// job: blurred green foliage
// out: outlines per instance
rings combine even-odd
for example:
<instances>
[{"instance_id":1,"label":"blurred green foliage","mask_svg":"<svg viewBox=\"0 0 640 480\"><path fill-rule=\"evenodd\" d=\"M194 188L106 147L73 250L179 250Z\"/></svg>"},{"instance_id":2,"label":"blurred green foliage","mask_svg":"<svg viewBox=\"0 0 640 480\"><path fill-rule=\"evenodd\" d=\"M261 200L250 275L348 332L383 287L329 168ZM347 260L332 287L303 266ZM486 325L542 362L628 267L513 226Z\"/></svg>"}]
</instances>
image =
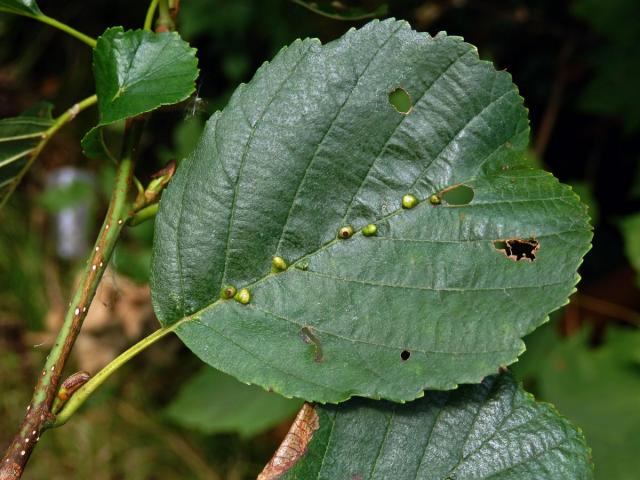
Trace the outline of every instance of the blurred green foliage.
<instances>
[{"instance_id":1,"label":"blurred green foliage","mask_svg":"<svg viewBox=\"0 0 640 480\"><path fill-rule=\"evenodd\" d=\"M640 100L635 91L640 72L639 39L640 2L636 0L577 0L571 3L548 0L396 0L388 2L341 0L342 5L366 8L387 2L390 16L407 19L417 29L434 33L444 29L477 45L481 56L510 71L530 110L532 129L531 159L571 185L589 207L596 226L593 250L586 258L579 288L636 312L640 309L638 284L617 284L619 273L633 267L640 272ZM160 355L140 357L102 388L90 406L62 428L46 434L31 463L31 478L154 479L224 478L234 480L254 477L276 447L278 436L267 432L247 440L238 434L204 434L201 427L179 426L163 412L186 397L193 382L202 381L212 411L219 411L239 384L221 388L218 375L202 373L192 377L201 364L189 351L171 349L163 344ZM52 211L92 199L91 231L96 234L113 183L114 167L109 161L88 160L80 154L79 140L97 121L96 112L85 112L55 138L8 206L0 214L0 445L4 445L19 421L47 348L33 348L45 333L56 286L66 300L81 262L65 262L55 257ZM636 478L638 446L640 374L638 326L623 322L613 313L584 314L571 329L563 316L526 339L528 350L514 369L533 392L551 403L583 429L592 448L599 480ZM181 105L156 113L150 120L141 144L142 159L137 174L143 183L170 159L182 160L193 148L209 114L225 105L233 90L276 52L297 37L317 37L326 42L363 22L340 21L317 15L289 0L184 0L178 21L181 35L197 48L201 74L195 95ZM48 27L23 18L0 13L0 118L14 117L44 99L53 102L56 114L94 91L90 53L84 45ZM96 37L111 25L140 28L147 3L122 0L59 3L53 0L39 0L42 10ZM112 259L112 267L142 284L147 280L153 230L152 221L127 230ZM60 191L46 189L46 172L70 163L92 172L97 180L93 193L76 186ZM118 126L106 131L106 142L114 153L118 151ZM548 140L542 143L540 133L551 126ZM51 270L57 272L60 286L51 280ZM571 335L557 335L558 324ZM260 413L258 405L248 413ZM237 431L248 436L246 427Z\"/></svg>"},{"instance_id":2,"label":"blurred green foliage","mask_svg":"<svg viewBox=\"0 0 640 480\"><path fill-rule=\"evenodd\" d=\"M208 434L236 432L242 437L250 437L269 429L281 422L293 417L303 404L300 400L290 399L268 392L257 386L244 384L232 377L209 367L204 367L183 385L179 393L166 409L166 416L178 425Z\"/></svg>"},{"instance_id":3,"label":"blurred green foliage","mask_svg":"<svg viewBox=\"0 0 640 480\"><path fill-rule=\"evenodd\" d=\"M524 382L525 387L540 400L552 402L559 411L582 429L592 450L597 479L633 480L637 478L637 456L640 449L640 415L637 410L640 403L640 331L633 329L612 328L608 330L604 344L596 348L589 346L587 329L567 339L563 339L557 332L553 324L548 324L526 338L528 350L514 366L513 370Z\"/></svg>"}]
</instances>

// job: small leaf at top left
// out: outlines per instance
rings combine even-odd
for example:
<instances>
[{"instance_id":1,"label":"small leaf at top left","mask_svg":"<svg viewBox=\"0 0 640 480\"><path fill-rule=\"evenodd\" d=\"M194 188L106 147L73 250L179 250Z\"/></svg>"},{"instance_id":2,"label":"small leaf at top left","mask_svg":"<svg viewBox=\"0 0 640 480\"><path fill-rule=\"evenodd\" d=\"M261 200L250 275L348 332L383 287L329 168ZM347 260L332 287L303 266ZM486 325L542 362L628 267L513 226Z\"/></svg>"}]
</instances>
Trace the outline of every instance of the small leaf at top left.
<instances>
[{"instance_id":1,"label":"small leaf at top left","mask_svg":"<svg viewBox=\"0 0 640 480\"><path fill-rule=\"evenodd\" d=\"M0 0L0 11L6 11L12 13L33 15L38 16L43 15L37 4L35 0Z\"/></svg>"}]
</instances>

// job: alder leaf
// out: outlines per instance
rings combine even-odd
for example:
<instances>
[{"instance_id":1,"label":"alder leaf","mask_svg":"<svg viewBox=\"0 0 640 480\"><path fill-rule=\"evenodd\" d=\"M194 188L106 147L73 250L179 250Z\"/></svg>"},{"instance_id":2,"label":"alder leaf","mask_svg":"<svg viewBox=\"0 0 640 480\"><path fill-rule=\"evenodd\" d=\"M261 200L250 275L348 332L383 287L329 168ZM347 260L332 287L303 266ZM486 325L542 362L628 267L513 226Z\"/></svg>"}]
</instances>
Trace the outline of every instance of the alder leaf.
<instances>
[{"instance_id":1,"label":"alder leaf","mask_svg":"<svg viewBox=\"0 0 640 480\"><path fill-rule=\"evenodd\" d=\"M0 11L4 11L17 14L38 16L43 15L41 11L35 0L0 0Z\"/></svg>"},{"instance_id":2,"label":"alder leaf","mask_svg":"<svg viewBox=\"0 0 640 480\"><path fill-rule=\"evenodd\" d=\"M33 156L37 154L39 147L44 140L43 135L54 123L51 114L52 105L48 104L39 104L36 108L30 109L18 117L2 119L0 121L0 207L5 203L28 168Z\"/></svg>"},{"instance_id":3,"label":"alder leaf","mask_svg":"<svg viewBox=\"0 0 640 480\"><path fill-rule=\"evenodd\" d=\"M559 414L550 404L538 403L516 383L509 373L487 377L480 385L464 386L453 392L425 392L425 398L406 404L394 404L389 402L355 399L337 406L316 406L306 413L306 423L295 422L281 447L257 480L312 480L355 479L362 480L389 479L478 480L482 479L545 480L589 479L593 477L590 452L581 433Z\"/></svg>"},{"instance_id":4,"label":"alder leaf","mask_svg":"<svg viewBox=\"0 0 640 480\"><path fill-rule=\"evenodd\" d=\"M212 115L194 153L183 162L163 198L156 224L151 280L154 308L162 325L171 326L192 351L209 364L242 380L283 394L323 402L340 402L354 395L402 401L420 397L424 389L450 389L461 383L476 383L502 365L511 364L524 349L522 337L546 321L547 314L565 303L578 279L576 272L592 236L586 212L576 195L547 172L529 168L524 157L529 135L527 112L509 74L478 58L476 48L455 37L414 32L405 21L374 21L324 46L317 40L296 41L259 69L252 81L238 88L225 109ZM249 289L242 302L220 298L225 285ZM404 114L390 102L401 88L412 102ZM272 269L272 257L282 257L289 269Z\"/></svg>"},{"instance_id":5,"label":"alder leaf","mask_svg":"<svg viewBox=\"0 0 640 480\"><path fill-rule=\"evenodd\" d=\"M106 30L98 39L93 56L93 67L100 118L99 125L87 133L82 142L85 153L91 158L105 158L108 152L96 129L109 124L151 111L163 105L175 104L188 98L195 90L195 81L198 75L197 60L194 49L175 32L156 33L143 30L133 30L125 31L120 27L114 27Z\"/></svg>"}]
</instances>

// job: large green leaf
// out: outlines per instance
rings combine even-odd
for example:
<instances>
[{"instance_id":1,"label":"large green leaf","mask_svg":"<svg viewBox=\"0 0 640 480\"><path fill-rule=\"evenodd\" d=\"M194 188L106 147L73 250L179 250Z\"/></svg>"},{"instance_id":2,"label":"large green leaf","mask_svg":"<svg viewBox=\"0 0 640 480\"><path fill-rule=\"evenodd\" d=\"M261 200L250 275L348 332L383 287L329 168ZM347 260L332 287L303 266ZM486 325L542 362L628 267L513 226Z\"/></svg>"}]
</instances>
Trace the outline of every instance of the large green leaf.
<instances>
[{"instance_id":1,"label":"large green leaf","mask_svg":"<svg viewBox=\"0 0 640 480\"><path fill-rule=\"evenodd\" d=\"M43 140L43 134L54 124L51 115L51 106L49 105L40 112L32 111L25 112L22 116L0 120L0 207L13 190L28 166L30 160Z\"/></svg>"},{"instance_id":2,"label":"large green leaf","mask_svg":"<svg viewBox=\"0 0 640 480\"><path fill-rule=\"evenodd\" d=\"M211 368L206 367L186 383L166 410L167 416L173 421L185 427L197 430L208 434L228 432L234 432L246 438L262 432L293 416L301 406L301 402L284 398L274 393L269 393L258 387L246 385L223 373Z\"/></svg>"},{"instance_id":3,"label":"large green leaf","mask_svg":"<svg viewBox=\"0 0 640 480\"><path fill-rule=\"evenodd\" d=\"M198 74L197 61L194 49L175 32L156 33L143 30L124 31L121 27L109 28L98 39L94 51L93 66L100 119L98 126L88 132L82 140L84 153L91 158L108 158L110 155L99 128L108 124L154 110L160 106L173 104L185 100L195 91L195 80Z\"/></svg>"},{"instance_id":4,"label":"large green leaf","mask_svg":"<svg viewBox=\"0 0 640 480\"><path fill-rule=\"evenodd\" d=\"M290 434L258 480L287 479L357 479L362 480L385 479L403 480L430 479L436 480L495 479L586 480L593 477L588 447L581 433L558 414L551 405L538 403L515 383L509 374L487 377L480 385L462 387L454 392L426 392L425 398L406 404L401 404L359 399L337 406L315 407L315 413L307 413L305 422L295 422ZM311 441L307 441L308 433L312 433Z\"/></svg>"},{"instance_id":5,"label":"large green leaf","mask_svg":"<svg viewBox=\"0 0 640 480\"><path fill-rule=\"evenodd\" d=\"M543 328L533 334L528 343L528 351L514 367L514 373L532 387L540 398L554 403L562 413L582 428L593 451L596 478L603 480L633 480L638 478L638 453L640 449L640 381L640 331L610 327L606 333L603 345L596 348L589 347L586 329L567 339L562 339L550 325Z\"/></svg>"},{"instance_id":6,"label":"large green leaf","mask_svg":"<svg viewBox=\"0 0 640 480\"><path fill-rule=\"evenodd\" d=\"M42 14L35 0L0 0L0 11L5 11L20 14L35 15L37 16Z\"/></svg>"},{"instance_id":7,"label":"large green leaf","mask_svg":"<svg viewBox=\"0 0 640 480\"><path fill-rule=\"evenodd\" d=\"M451 389L458 383L476 383L499 367L513 362L524 349L521 337L543 323L548 313L565 303L577 280L576 270L589 246L591 234L585 209L571 190L543 171L528 168L523 157L529 134L526 111L509 75L478 59L476 49L458 37L413 32L405 21L375 21L323 47L317 40L296 41L259 70L250 84L240 86L223 112L211 116L197 150L183 163L163 198L157 222L151 280L155 311L163 325L173 325L181 339L206 362L249 383L315 401L341 401L353 395L409 400L420 396L425 388ZM249 287L252 297L249 304L220 299L221 286ZM387 97L401 86L413 100L409 114L399 113ZM291 267L280 273L271 273L272 256L282 256ZM401 198L411 192L420 202L412 210L401 208ZM351 224L357 233L347 240L336 239L339 229ZM449 191L440 204L429 197L461 183L467 186ZM363 236L360 230L369 223L377 224L377 236ZM474 193L471 203L460 205L460 193ZM534 260L520 258L526 250Z\"/></svg>"}]
</instances>

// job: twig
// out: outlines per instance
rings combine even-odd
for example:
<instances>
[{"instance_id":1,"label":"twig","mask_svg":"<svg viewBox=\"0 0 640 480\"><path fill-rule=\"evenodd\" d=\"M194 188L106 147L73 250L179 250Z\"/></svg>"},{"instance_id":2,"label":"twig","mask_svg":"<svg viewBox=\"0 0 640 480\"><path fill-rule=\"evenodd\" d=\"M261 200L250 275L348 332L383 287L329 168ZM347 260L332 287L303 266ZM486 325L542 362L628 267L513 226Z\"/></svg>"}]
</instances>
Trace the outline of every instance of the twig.
<instances>
[{"instance_id":1,"label":"twig","mask_svg":"<svg viewBox=\"0 0 640 480\"><path fill-rule=\"evenodd\" d=\"M581 293L579 293L572 297L571 302L584 309L613 318L620 320L633 325L640 326L640 313L628 307L614 303L605 300Z\"/></svg>"},{"instance_id":2,"label":"twig","mask_svg":"<svg viewBox=\"0 0 640 480\"><path fill-rule=\"evenodd\" d=\"M47 359L38 381L30 404L20 429L7 450L0 466L0 480L16 480L20 478L27 462L42 432L53 425L55 417L51 412L52 405L57 393L62 372L105 269L124 224L128 219L130 203L128 196L132 180L134 161L144 122L141 118L129 119L125 129L123 149L120 163L118 167L116 183L104 222L80 281L69 307L62 327Z\"/></svg>"},{"instance_id":3,"label":"twig","mask_svg":"<svg viewBox=\"0 0 640 480\"><path fill-rule=\"evenodd\" d=\"M559 56L559 70L554 81L544 114L539 126L534 142L534 151L537 157L542 160L552 134L562 102L566 85L569 77L566 63L573 49L573 42L568 42L562 49Z\"/></svg>"}]
</instances>

